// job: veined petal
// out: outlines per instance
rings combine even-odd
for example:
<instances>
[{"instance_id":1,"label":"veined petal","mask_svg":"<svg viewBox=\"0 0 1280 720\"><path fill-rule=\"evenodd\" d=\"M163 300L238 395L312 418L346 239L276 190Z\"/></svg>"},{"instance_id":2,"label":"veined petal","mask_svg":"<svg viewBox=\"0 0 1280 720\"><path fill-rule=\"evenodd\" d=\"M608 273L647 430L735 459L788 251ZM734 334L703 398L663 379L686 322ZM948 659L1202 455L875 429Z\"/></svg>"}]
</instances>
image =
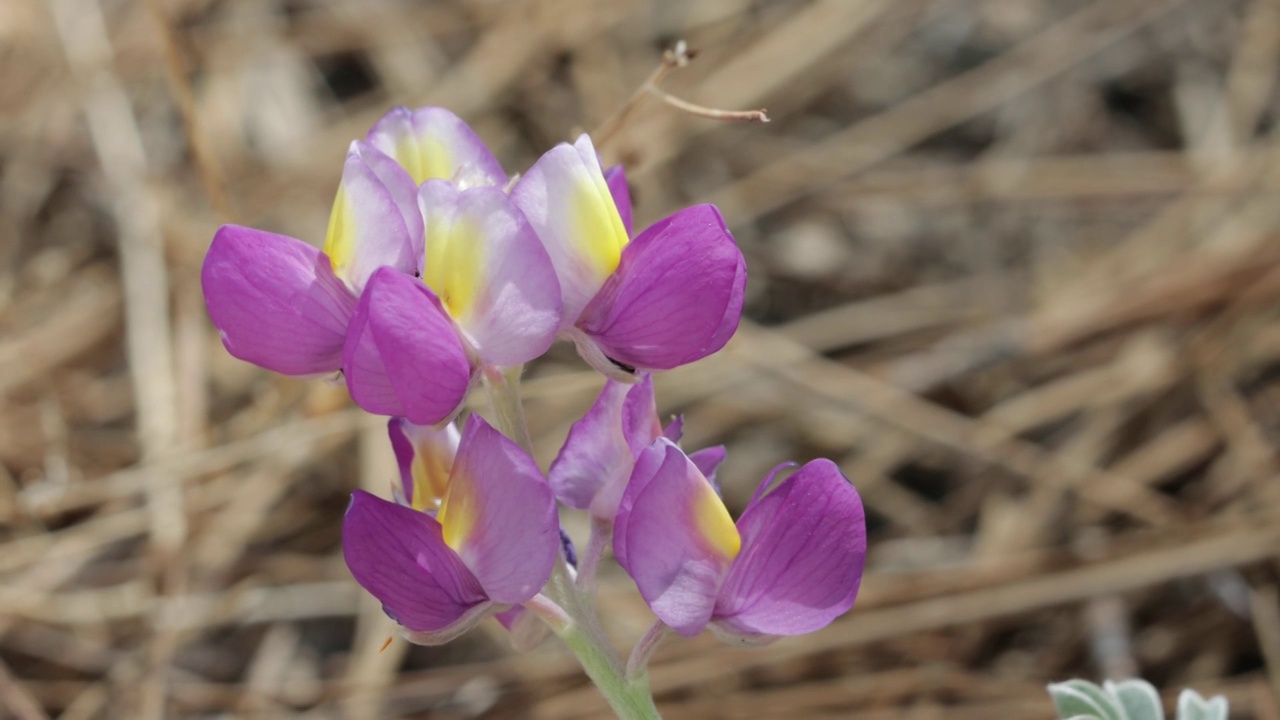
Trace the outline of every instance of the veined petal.
<instances>
[{"instance_id":1,"label":"veined petal","mask_svg":"<svg viewBox=\"0 0 1280 720\"><path fill-rule=\"evenodd\" d=\"M422 237L422 222L414 203L416 187L406 172L387 156L357 140L350 147L331 213L324 249L332 261L335 273L355 292L360 292L373 272L382 266L390 266L410 275L417 267L416 239Z\"/></svg>"},{"instance_id":2,"label":"veined petal","mask_svg":"<svg viewBox=\"0 0 1280 720\"><path fill-rule=\"evenodd\" d=\"M567 506L578 509L588 509L602 487L615 479L625 481L635 460L622 433L621 412L630 386L608 379L600 394L586 414L572 425L564 443L549 470L549 482L557 498Z\"/></svg>"},{"instance_id":3,"label":"veined petal","mask_svg":"<svg viewBox=\"0 0 1280 720\"><path fill-rule=\"evenodd\" d=\"M499 188L481 187L461 191L445 181L429 180L420 189L419 202L426 229L423 278L471 341L484 363L511 367L543 355L553 342L561 320L560 288L550 258L523 215Z\"/></svg>"},{"instance_id":4,"label":"veined petal","mask_svg":"<svg viewBox=\"0 0 1280 720\"><path fill-rule=\"evenodd\" d=\"M452 628L464 620L478 620L472 611L488 601L481 585L459 558L443 541L440 524L427 515L358 490L353 493L343 524L343 552L345 561L357 582L381 602L385 611L399 624L412 631L433 633Z\"/></svg>"},{"instance_id":5,"label":"veined petal","mask_svg":"<svg viewBox=\"0 0 1280 720\"><path fill-rule=\"evenodd\" d=\"M289 376L336 372L341 367L342 345L357 300L331 270L329 260L317 249L297 239L240 226L225 225L217 231L202 266L201 280L208 312L231 356Z\"/></svg>"},{"instance_id":6,"label":"veined petal","mask_svg":"<svg viewBox=\"0 0 1280 720\"><path fill-rule=\"evenodd\" d=\"M416 424L429 425L451 417L463 401L472 380L472 368L465 350L452 324L429 289L416 279L389 268L383 268L374 273L361 296L351 323L343 353L343 368L350 393L357 404L368 412L404 417Z\"/></svg>"},{"instance_id":7,"label":"veined petal","mask_svg":"<svg viewBox=\"0 0 1280 720\"><path fill-rule=\"evenodd\" d=\"M641 594L659 619L682 635L691 636L701 631L712 617L718 591L739 548L740 538L728 513L712 487L677 446L662 437L641 454L620 505L615 525L614 548L618 561L634 579Z\"/></svg>"},{"instance_id":8,"label":"veined petal","mask_svg":"<svg viewBox=\"0 0 1280 720\"><path fill-rule=\"evenodd\" d=\"M629 237L633 230L632 218L632 205L629 186L623 166L621 164L612 166L604 172L605 180L626 232Z\"/></svg>"},{"instance_id":9,"label":"veined petal","mask_svg":"<svg viewBox=\"0 0 1280 720\"><path fill-rule=\"evenodd\" d=\"M541 239L551 259L560 282L564 311L562 329L572 326L583 309L617 267L624 247L628 244L628 233L602 173L598 157L588 137L583 134L574 145L560 144L545 153L516 184L511 196Z\"/></svg>"},{"instance_id":10,"label":"veined petal","mask_svg":"<svg viewBox=\"0 0 1280 720\"><path fill-rule=\"evenodd\" d=\"M417 185L431 179L452 180L461 187L488 185L505 187L507 176L489 149L466 123L450 111L437 107L426 107L413 110L397 106L384 115L369 132L367 141L404 167Z\"/></svg>"},{"instance_id":11,"label":"veined petal","mask_svg":"<svg viewBox=\"0 0 1280 720\"><path fill-rule=\"evenodd\" d=\"M446 543L455 550L484 587L486 594L496 602L514 604L525 602L539 592L548 580L560 547L560 533L555 498L533 459L516 444L491 427L479 416L473 414L468 418L450 478L448 492L439 514Z\"/></svg>"},{"instance_id":12,"label":"veined petal","mask_svg":"<svg viewBox=\"0 0 1280 720\"><path fill-rule=\"evenodd\" d=\"M736 329L741 315L746 277L745 263L718 211L709 204L684 209L646 229L623 251L619 267L584 310L577 324L582 333L600 348L600 353L613 364L644 370L667 370L702 358L722 348ZM609 368L596 368L608 373Z\"/></svg>"},{"instance_id":13,"label":"veined petal","mask_svg":"<svg viewBox=\"0 0 1280 720\"><path fill-rule=\"evenodd\" d=\"M593 516L605 520L612 520L638 454L662 433L657 417L651 378L647 376L639 383L631 385L610 379L586 414L571 427L567 438L550 469L549 479L558 499L570 507L590 510Z\"/></svg>"},{"instance_id":14,"label":"veined petal","mask_svg":"<svg viewBox=\"0 0 1280 720\"><path fill-rule=\"evenodd\" d=\"M414 424L401 416L389 419L388 430L390 439L400 472L403 498L407 505L423 512L436 512L447 491L449 477L460 439L460 434L455 424L451 422L440 428Z\"/></svg>"},{"instance_id":15,"label":"veined petal","mask_svg":"<svg viewBox=\"0 0 1280 720\"><path fill-rule=\"evenodd\" d=\"M817 460L807 463L773 490L750 504L737 524L742 538L742 552L734 562L719 594L715 614L719 629L749 638L767 635L796 635L818 630L849 609L856 598L865 562L866 546L865 515L858 493L830 460Z\"/></svg>"}]
</instances>

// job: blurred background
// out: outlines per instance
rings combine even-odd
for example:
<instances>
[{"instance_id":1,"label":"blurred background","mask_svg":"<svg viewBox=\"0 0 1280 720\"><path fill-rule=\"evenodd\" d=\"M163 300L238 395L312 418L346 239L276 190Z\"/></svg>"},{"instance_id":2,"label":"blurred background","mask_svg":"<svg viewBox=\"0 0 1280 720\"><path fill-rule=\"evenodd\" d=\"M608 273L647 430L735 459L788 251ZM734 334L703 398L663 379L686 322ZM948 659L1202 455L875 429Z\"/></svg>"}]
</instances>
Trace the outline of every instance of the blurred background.
<instances>
[{"instance_id":1,"label":"blurred background","mask_svg":"<svg viewBox=\"0 0 1280 720\"><path fill-rule=\"evenodd\" d=\"M688 101L728 109L768 108L770 125L711 122L649 99L601 144L606 160L628 166L640 227L694 201L719 204L749 261L748 318L725 352L658 380L661 412L686 414L686 448L726 443L730 459L719 475L736 512L767 469L786 459L835 458L865 497L871 536L869 570L856 608L826 631L752 650L725 647L708 635L664 645L652 681L667 718L1051 718L1046 681L1143 675L1171 694L1184 685L1230 697L1234 718L1280 719L1280 505L1276 445L1280 438L1280 147L1276 140L1280 0L0 0L0 718L605 718L606 708L556 643L518 656L493 622L446 647L382 646L393 626L351 580L339 554L339 521L351 489L385 492L395 473L382 421L353 410L340 384L274 376L228 357L206 318L198 267L216 226L232 221L321 242L346 147L391 105L443 105L465 117L514 173L555 143L603 126L681 38L700 54L662 86ZM528 412L544 468L602 383L564 345L527 372ZM651 622L628 578L607 566L602 614L624 648Z\"/></svg>"}]
</instances>

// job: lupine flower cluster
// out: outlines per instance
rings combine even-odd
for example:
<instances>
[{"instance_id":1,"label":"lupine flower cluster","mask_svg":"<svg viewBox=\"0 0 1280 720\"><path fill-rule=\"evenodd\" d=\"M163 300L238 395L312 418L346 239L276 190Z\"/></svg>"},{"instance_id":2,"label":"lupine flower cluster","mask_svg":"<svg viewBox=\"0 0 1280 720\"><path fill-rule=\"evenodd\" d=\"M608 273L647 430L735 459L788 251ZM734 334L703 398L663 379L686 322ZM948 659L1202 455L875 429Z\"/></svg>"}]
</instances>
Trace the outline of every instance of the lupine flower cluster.
<instances>
[{"instance_id":1,"label":"lupine flower cluster","mask_svg":"<svg viewBox=\"0 0 1280 720\"><path fill-rule=\"evenodd\" d=\"M684 452L679 417L664 427L656 411L652 374L699 360L722 348L739 325L746 277L745 262L717 209L709 204L686 208L635 234L627 180L621 166L605 169L588 136L552 148L519 178L510 178L478 136L452 112L432 108L392 110L349 147L322 250L295 238L235 225L219 228L203 265L202 283L210 315L231 355L286 375L341 375L356 405L389 418L389 436L401 472L388 500L356 490L343 523L343 554L353 575L415 643L443 643L494 615L522 648L554 631L565 640L620 715L654 717L645 672L648 655L667 630L689 637L707 629L732 642L754 644L820 629L853 606L866 556L863 508L854 488L831 461L815 459L775 484L781 465L764 479L736 523L721 499L715 473L725 456L723 447ZM530 457L521 413L497 413L498 430L476 413L456 423L469 391L483 379L498 402L520 407L514 382L522 365L544 354L558 338L573 343L582 359L606 377L603 392L569 435L547 474ZM624 669L598 631L592 604L596 566L609 545L658 620ZM560 525L559 504L589 513L593 535L580 561Z\"/></svg>"}]
</instances>

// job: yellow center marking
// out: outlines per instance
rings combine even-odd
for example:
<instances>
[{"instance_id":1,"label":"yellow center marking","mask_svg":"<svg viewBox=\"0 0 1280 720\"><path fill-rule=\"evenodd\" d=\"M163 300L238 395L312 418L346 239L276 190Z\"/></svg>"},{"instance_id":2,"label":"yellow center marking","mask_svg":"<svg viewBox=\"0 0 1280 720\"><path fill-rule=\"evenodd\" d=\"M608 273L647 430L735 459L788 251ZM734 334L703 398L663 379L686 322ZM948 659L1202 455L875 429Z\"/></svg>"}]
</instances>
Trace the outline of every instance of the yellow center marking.
<instances>
[{"instance_id":1,"label":"yellow center marking","mask_svg":"<svg viewBox=\"0 0 1280 720\"><path fill-rule=\"evenodd\" d=\"M353 259L357 237L354 219L344 188L340 183L332 208L323 251L329 257L332 268L337 275L347 268Z\"/></svg>"},{"instance_id":2,"label":"yellow center marking","mask_svg":"<svg viewBox=\"0 0 1280 720\"><path fill-rule=\"evenodd\" d=\"M487 258L478 227L471 220L461 219L452 222L443 218L432 218L427 225L423 280L440 299L451 316L464 326L479 294Z\"/></svg>"},{"instance_id":3,"label":"yellow center marking","mask_svg":"<svg viewBox=\"0 0 1280 720\"><path fill-rule=\"evenodd\" d=\"M741 546L741 538L726 507L708 483L703 483L694 499L694 520L701 535L708 540L714 549L727 559L732 560L739 553Z\"/></svg>"}]
</instances>

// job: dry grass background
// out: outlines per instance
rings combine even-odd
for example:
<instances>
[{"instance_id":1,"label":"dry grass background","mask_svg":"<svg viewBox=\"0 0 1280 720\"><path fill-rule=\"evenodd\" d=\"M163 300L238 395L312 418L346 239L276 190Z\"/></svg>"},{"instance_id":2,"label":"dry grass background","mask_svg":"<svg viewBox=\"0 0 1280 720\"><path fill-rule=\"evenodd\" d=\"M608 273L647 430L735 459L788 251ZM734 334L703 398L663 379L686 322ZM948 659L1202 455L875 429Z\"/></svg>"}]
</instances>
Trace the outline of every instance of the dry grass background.
<instances>
[{"instance_id":1,"label":"dry grass background","mask_svg":"<svg viewBox=\"0 0 1280 720\"><path fill-rule=\"evenodd\" d=\"M708 637L669 643L658 655L652 680L667 717L1050 718L1046 680L1142 674L1170 692L1185 684L1231 696L1235 718L1280 719L1280 499L1276 447L1280 434L1280 167L1276 137L1280 2L1276 0L437 0L0 0L0 716L17 718L306 717L602 717L604 706L555 644L517 657L493 627L444 648L381 647L391 625L355 586L338 556L339 518L353 486L384 491L394 472L381 423L352 410L340 386L273 376L229 358L205 318L198 267L216 225L231 220L319 241L346 146L391 104L448 106L467 118L513 171L549 146L608 119L679 37L702 53L665 86L691 101L727 108L769 107L771 125L715 124L649 101L602 149L631 170L641 224L697 200L720 204L749 260L749 319L724 353L659 379L662 411L686 413L689 446L727 442L726 493L738 508L764 469L786 458L835 457L865 496L871 525L871 563L857 607L827 631L752 651L724 647ZM544 464L601 383L563 346L528 373L529 412ZM604 612L626 643L649 623L627 579L615 570L604 575Z\"/></svg>"}]
</instances>

